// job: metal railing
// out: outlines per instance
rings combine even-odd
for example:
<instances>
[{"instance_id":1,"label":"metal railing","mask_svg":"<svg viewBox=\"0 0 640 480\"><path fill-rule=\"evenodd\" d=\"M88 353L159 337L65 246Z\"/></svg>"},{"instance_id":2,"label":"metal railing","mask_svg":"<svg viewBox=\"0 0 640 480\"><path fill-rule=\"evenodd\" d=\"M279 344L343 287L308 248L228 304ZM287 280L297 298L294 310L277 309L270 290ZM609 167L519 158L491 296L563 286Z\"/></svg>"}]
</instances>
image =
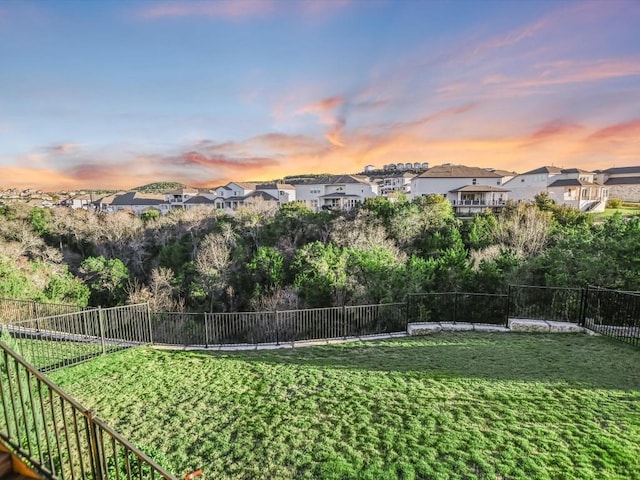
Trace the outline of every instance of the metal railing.
<instances>
[{"instance_id":1,"label":"metal railing","mask_svg":"<svg viewBox=\"0 0 640 480\"><path fill-rule=\"evenodd\" d=\"M19 300L0 298L0 324L12 323L18 321L24 320L70 313L74 312L81 311L83 307L67 304L47 303L24 300Z\"/></svg>"},{"instance_id":2,"label":"metal railing","mask_svg":"<svg viewBox=\"0 0 640 480\"><path fill-rule=\"evenodd\" d=\"M569 288L537 286L511 285L508 291L509 306L508 313L509 318L518 318L582 323L585 292L583 288Z\"/></svg>"},{"instance_id":3,"label":"metal railing","mask_svg":"<svg viewBox=\"0 0 640 480\"><path fill-rule=\"evenodd\" d=\"M605 334L628 338L640 337L637 326L631 321L637 313L636 299L638 294L596 288L586 289L512 285L506 294L495 294L456 292L437 292L408 295L403 303L260 312L204 313L150 312L147 304L88 310L12 323L3 327L14 339L19 353L44 372L129 347L150 344L201 347L250 344L276 344L314 340L344 338L406 331L408 322L457 322L507 325L509 317L577 323Z\"/></svg>"},{"instance_id":4,"label":"metal railing","mask_svg":"<svg viewBox=\"0 0 640 480\"><path fill-rule=\"evenodd\" d=\"M15 348L20 354L41 371L48 371L78 363L111 352L135 346L151 343L151 334L148 307L146 303L121 307L86 310L67 314L21 321L2 326L14 340Z\"/></svg>"},{"instance_id":5,"label":"metal railing","mask_svg":"<svg viewBox=\"0 0 640 480\"><path fill-rule=\"evenodd\" d=\"M636 346L640 346L640 292L630 292L611 290L599 287L590 287L586 290L583 325L592 331L624 341Z\"/></svg>"},{"instance_id":6,"label":"metal railing","mask_svg":"<svg viewBox=\"0 0 640 480\"><path fill-rule=\"evenodd\" d=\"M152 335L154 343L191 346L203 346L239 344L277 344L286 342L353 337L375 334L401 332L406 330L407 322L404 303L337 307L283 311L261 312L209 313L204 314L163 312L152 314Z\"/></svg>"},{"instance_id":7,"label":"metal railing","mask_svg":"<svg viewBox=\"0 0 640 480\"><path fill-rule=\"evenodd\" d=\"M2 400L2 411L0 415L0 437L22 460L45 477L64 480L105 479L142 480L167 479L177 479L104 423L91 412L58 387L5 343L0 341L0 396Z\"/></svg>"},{"instance_id":8,"label":"metal railing","mask_svg":"<svg viewBox=\"0 0 640 480\"><path fill-rule=\"evenodd\" d=\"M411 294L407 296L407 313L412 322L449 322L454 323L458 322L507 325L507 319L508 296L504 294L496 294L453 292L434 292L421 294Z\"/></svg>"}]
</instances>

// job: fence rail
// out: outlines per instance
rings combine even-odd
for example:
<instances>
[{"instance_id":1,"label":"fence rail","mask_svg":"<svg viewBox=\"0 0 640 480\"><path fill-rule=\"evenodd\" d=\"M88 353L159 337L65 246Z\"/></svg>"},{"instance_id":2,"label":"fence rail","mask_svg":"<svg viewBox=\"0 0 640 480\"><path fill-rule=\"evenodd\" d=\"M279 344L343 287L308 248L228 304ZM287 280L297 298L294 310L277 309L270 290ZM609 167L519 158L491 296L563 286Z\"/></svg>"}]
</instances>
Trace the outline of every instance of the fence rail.
<instances>
[{"instance_id":1,"label":"fence rail","mask_svg":"<svg viewBox=\"0 0 640 480\"><path fill-rule=\"evenodd\" d=\"M44 375L4 343L0 341L0 396L2 400L2 411L0 415L0 437L16 453L45 477L63 480L89 479L98 480L113 478L127 480L153 480L158 479L177 480L173 476L109 427L89 410L56 386Z\"/></svg>"},{"instance_id":2,"label":"fence rail","mask_svg":"<svg viewBox=\"0 0 640 480\"><path fill-rule=\"evenodd\" d=\"M412 294L407 296L407 306L408 316L412 321L423 322L461 322L491 324L506 325L508 319L507 314L508 296L503 294L466 293L460 292L446 292L442 293L435 292L422 294Z\"/></svg>"},{"instance_id":3,"label":"fence rail","mask_svg":"<svg viewBox=\"0 0 640 480\"><path fill-rule=\"evenodd\" d=\"M583 314L585 289L579 288L568 288L535 286L513 285L509 287L509 318L521 318L581 323L583 318Z\"/></svg>"},{"instance_id":4,"label":"fence rail","mask_svg":"<svg viewBox=\"0 0 640 480\"><path fill-rule=\"evenodd\" d=\"M151 313L146 304L100 309L90 309L10 323L4 326L18 352L43 371L47 371L125 348L153 343L169 345L203 347L245 344L255 345L353 337L406 331L408 322L462 322L506 325L509 318L523 318L572 322L637 345L640 335L638 293L610 290L594 287L587 289L511 285L507 294L495 294L456 292L437 292L407 295L405 302L400 303L263 312L206 313L161 312Z\"/></svg>"},{"instance_id":5,"label":"fence rail","mask_svg":"<svg viewBox=\"0 0 640 480\"><path fill-rule=\"evenodd\" d=\"M640 293L610 290L598 287L589 287L585 299L584 326L595 332L618 339L636 346L640 346Z\"/></svg>"},{"instance_id":6,"label":"fence rail","mask_svg":"<svg viewBox=\"0 0 640 480\"><path fill-rule=\"evenodd\" d=\"M31 301L0 298L0 324L13 323L19 321L37 318L46 317L76 312L83 309L79 306L67 304L46 303Z\"/></svg>"}]
</instances>

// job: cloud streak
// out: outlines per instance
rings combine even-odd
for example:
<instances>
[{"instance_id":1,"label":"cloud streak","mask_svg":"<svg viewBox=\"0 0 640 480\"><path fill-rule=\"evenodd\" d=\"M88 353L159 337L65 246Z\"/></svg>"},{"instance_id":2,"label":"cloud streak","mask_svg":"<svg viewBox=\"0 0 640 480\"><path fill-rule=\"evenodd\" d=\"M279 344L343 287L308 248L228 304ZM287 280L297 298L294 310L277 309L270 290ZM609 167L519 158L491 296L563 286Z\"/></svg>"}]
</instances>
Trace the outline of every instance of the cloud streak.
<instances>
[{"instance_id":1,"label":"cloud streak","mask_svg":"<svg viewBox=\"0 0 640 480\"><path fill-rule=\"evenodd\" d=\"M275 8L275 2L272 0L204 0L201 1L162 2L150 4L137 13L140 18L150 19L169 18L199 17L229 20L250 17L263 16L272 13Z\"/></svg>"}]
</instances>

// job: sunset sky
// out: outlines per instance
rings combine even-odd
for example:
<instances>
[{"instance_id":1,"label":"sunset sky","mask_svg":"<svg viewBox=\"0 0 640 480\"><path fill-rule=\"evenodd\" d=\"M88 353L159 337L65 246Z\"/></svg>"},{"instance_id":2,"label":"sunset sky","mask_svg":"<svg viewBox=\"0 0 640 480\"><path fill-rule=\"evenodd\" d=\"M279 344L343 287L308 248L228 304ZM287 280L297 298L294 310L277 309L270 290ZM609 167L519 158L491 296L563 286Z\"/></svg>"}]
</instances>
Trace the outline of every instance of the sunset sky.
<instances>
[{"instance_id":1,"label":"sunset sky","mask_svg":"<svg viewBox=\"0 0 640 480\"><path fill-rule=\"evenodd\" d=\"M327 0L323 1L257 0L177 2L65 1L0 1L0 186L52 190L67 188L128 188L154 181L177 181L197 187L213 186L233 180L267 180L298 173L355 173L366 165L405 162L453 163L522 171L544 165L591 169L640 164L640 1L545 1Z\"/></svg>"}]
</instances>

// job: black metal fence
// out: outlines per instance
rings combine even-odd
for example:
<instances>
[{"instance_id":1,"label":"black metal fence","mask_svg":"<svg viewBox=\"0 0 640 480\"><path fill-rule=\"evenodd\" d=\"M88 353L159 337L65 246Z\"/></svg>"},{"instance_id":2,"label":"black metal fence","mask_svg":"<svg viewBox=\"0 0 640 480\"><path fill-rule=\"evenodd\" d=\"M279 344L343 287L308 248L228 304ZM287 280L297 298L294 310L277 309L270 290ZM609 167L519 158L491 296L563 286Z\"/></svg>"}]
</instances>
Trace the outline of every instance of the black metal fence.
<instances>
[{"instance_id":1,"label":"black metal fence","mask_svg":"<svg viewBox=\"0 0 640 480\"><path fill-rule=\"evenodd\" d=\"M323 308L284 311L262 312L208 313L204 314L163 312L151 314L152 343L191 346L200 346L242 344L274 344L309 340L342 338L407 331L407 317L404 303Z\"/></svg>"},{"instance_id":2,"label":"black metal fence","mask_svg":"<svg viewBox=\"0 0 640 480\"><path fill-rule=\"evenodd\" d=\"M577 288L546 287L536 286L511 285L508 292L508 318L516 318L560 321L564 322L581 323L583 316L585 289Z\"/></svg>"},{"instance_id":3,"label":"black metal fence","mask_svg":"<svg viewBox=\"0 0 640 480\"><path fill-rule=\"evenodd\" d=\"M508 320L507 312L508 302L508 296L503 294L466 293L460 292L449 292L433 293L407 295L407 313L412 322L449 322L454 323L459 322L506 325Z\"/></svg>"},{"instance_id":4,"label":"black metal fence","mask_svg":"<svg viewBox=\"0 0 640 480\"><path fill-rule=\"evenodd\" d=\"M0 417L0 437L11 450L28 463L45 478L65 480L94 480L111 479L134 480L177 479L142 452L110 428L101 420L54 384L44 375L4 343L0 341L0 395L2 402Z\"/></svg>"},{"instance_id":5,"label":"black metal fence","mask_svg":"<svg viewBox=\"0 0 640 480\"><path fill-rule=\"evenodd\" d=\"M80 311L83 309L75 305L50 303L0 298L0 324L13 323L19 321L70 313Z\"/></svg>"},{"instance_id":6,"label":"black metal fence","mask_svg":"<svg viewBox=\"0 0 640 480\"><path fill-rule=\"evenodd\" d=\"M586 291L584 311L584 318L583 325L592 331L624 341L636 346L640 346L640 293L611 290L597 287L589 287Z\"/></svg>"},{"instance_id":7,"label":"black metal fence","mask_svg":"<svg viewBox=\"0 0 640 480\"><path fill-rule=\"evenodd\" d=\"M444 292L408 295L404 303L323 308L266 312L208 313L150 312L146 304L100 309L90 309L3 325L18 352L44 372L125 348L152 343L181 346L206 347L218 345L275 344L315 340L344 338L405 331L409 322L457 322L507 325L509 317L578 323L599 333L616 337L637 345L639 337L640 294L592 287L588 289L524 286L510 286L507 294Z\"/></svg>"},{"instance_id":8,"label":"black metal fence","mask_svg":"<svg viewBox=\"0 0 640 480\"><path fill-rule=\"evenodd\" d=\"M9 335L13 348L41 371L47 371L77 363L101 355L133 346L151 343L151 333L147 303L104 309L100 308L47 317L21 321L3 326L3 330Z\"/></svg>"}]
</instances>

